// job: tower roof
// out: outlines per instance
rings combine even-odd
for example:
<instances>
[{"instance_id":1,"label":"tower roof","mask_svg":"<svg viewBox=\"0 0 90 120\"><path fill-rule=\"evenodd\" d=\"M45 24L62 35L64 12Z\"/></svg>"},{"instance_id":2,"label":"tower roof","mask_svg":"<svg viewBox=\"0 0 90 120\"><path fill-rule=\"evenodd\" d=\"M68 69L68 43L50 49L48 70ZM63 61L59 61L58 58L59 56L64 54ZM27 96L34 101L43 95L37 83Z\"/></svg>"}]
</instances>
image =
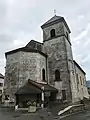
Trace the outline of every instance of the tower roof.
<instances>
[{"instance_id":1,"label":"tower roof","mask_svg":"<svg viewBox=\"0 0 90 120\"><path fill-rule=\"evenodd\" d=\"M42 25L46 25L47 24L55 21L62 18L61 16L55 16L57 15L54 16Z\"/></svg>"},{"instance_id":2,"label":"tower roof","mask_svg":"<svg viewBox=\"0 0 90 120\"><path fill-rule=\"evenodd\" d=\"M63 21L65 25L69 32L70 34L71 32L64 18L64 17L59 16L55 15L53 17L46 22L41 26L42 29L49 26Z\"/></svg>"}]
</instances>

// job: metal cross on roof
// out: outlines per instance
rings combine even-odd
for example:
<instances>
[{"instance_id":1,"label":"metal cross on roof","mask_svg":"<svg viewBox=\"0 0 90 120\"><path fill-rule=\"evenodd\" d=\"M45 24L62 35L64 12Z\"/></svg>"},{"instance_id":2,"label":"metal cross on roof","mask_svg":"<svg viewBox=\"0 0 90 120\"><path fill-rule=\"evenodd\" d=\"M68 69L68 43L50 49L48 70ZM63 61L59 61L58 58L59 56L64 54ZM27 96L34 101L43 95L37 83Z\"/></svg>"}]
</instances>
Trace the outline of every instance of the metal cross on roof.
<instances>
[{"instance_id":1,"label":"metal cross on roof","mask_svg":"<svg viewBox=\"0 0 90 120\"><path fill-rule=\"evenodd\" d=\"M54 15L56 15L56 9L54 9Z\"/></svg>"}]
</instances>

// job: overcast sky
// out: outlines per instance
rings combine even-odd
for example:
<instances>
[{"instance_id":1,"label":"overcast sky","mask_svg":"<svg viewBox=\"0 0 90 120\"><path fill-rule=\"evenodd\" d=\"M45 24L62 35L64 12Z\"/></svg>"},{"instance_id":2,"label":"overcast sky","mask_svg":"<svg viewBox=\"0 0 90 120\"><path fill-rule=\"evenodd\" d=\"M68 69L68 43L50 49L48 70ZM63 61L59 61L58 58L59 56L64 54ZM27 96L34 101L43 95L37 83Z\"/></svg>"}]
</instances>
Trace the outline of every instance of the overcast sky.
<instances>
[{"instance_id":1,"label":"overcast sky","mask_svg":"<svg viewBox=\"0 0 90 120\"><path fill-rule=\"evenodd\" d=\"M0 71L3 75L4 74L5 60L4 53L8 51L19 47L24 46L32 39L42 42L43 38L42 37L42 31L40 27L42 24L54 15L54 9L56 9L56 14L64 17L68 24L71 30L71 38L73 50L73 54L74 58L81 66L85 71L87 74L87 80L89 80L90 78L90 0L0 0Z\"/></svg>"}]
</instances>

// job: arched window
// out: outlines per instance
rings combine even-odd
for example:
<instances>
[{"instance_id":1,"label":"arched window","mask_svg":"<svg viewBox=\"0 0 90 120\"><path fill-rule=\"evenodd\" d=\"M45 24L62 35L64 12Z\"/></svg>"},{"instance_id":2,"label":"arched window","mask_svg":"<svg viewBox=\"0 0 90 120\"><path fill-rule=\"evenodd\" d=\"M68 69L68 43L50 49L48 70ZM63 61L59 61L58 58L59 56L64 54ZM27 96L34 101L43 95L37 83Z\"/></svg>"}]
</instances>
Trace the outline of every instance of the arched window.
<instances>
[{"instance_id":1,"label":"arched window","mask_svg":"<svg viewBox=\"0 0 90 120\"><path fill-rule=\"evenodd\" d=\"M55 29L52 29L50 32L51 38L55 37Z\"/></svg>"},{"instance_id":2,"label":"arched window","mask_svg":"<svg viewBox=\"0 0 90 120\"><path fill-rule=\"evenodd\" d=\"M43 67L42 72L42 80L45 81L45 69Z\"/></svg>"},{"instance_id":3,"label":"arched window","mask_svg":"<svg viewBox=\"0 0 90 120\"><path fill-rule=\"evenodd\" d=\"M59 70L56 70L55 73L55 81L60 81L60 74Z\"/></svg>"}]
</instances>

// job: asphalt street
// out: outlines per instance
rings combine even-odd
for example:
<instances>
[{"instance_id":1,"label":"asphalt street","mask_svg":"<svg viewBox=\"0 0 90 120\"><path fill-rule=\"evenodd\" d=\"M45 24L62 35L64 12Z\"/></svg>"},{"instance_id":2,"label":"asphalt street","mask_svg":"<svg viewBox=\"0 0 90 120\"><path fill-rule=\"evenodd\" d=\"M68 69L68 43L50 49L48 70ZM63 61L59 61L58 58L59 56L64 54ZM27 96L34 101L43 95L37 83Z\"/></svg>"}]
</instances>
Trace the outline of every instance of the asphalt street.
<instances>
[{"instance_id":1,"label":"asphalt street","mask_svg":"<svg viewBox=\"0 0 90 120\"><path fill-rule=\"evenodd\" d=\"M40 113L36 113L38 112L34 113L25 113L19 112L21 111L15 112L15 111L11 109L10 111L10 109L0 108L0 120L57 120L57 119L53 117L54 116L47 116L45 112L45 115L43 111L43 114L42 112ZM85 111L87 112L84 112L73 115L63 118L61 120L90 120L90 111ZM60 120L59 118L58 120L59 120Z\"/></svg>"},{"instance_id":2,"label":"asphalt street","mask_svg":"<svg viewBox=\"0 0 90 120\"><path fill-rule=\"evenodd\" d=\"M16 111L16 112L12 109L4 108L0 108L0 120L54 120L53 116L52 115L48 116L47 113L47 112L40 110L39 112L33 113L29 113L25 111Z\"/></svg>"}]
</instances>

